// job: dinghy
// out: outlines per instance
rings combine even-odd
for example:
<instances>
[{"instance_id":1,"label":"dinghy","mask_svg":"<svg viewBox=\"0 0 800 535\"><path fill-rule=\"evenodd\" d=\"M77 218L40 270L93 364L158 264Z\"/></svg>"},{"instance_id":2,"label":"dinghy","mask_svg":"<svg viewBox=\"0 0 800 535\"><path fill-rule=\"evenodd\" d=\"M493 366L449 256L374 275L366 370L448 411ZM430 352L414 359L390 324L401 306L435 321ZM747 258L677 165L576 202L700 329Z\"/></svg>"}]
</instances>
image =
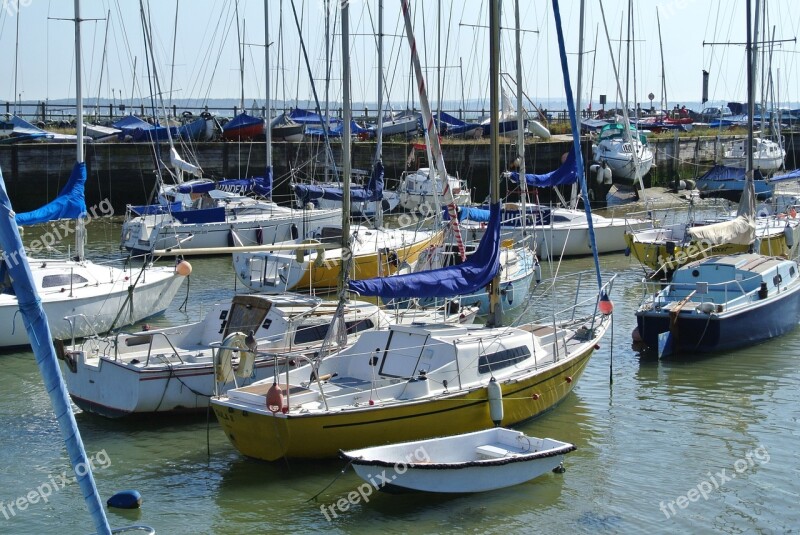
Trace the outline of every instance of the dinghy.
<instances>
[{"instance_id":1,"label":"dinghy","mask_svg":"<svg viewBox=\"0 0 800 535\"><path fill-rule=\"evenodd\" d=\"M489 491L524 483L560 467L565 454L573 451L577 448L572 444L548 438L530 437L520 432L504 428L495 428L486 430L446 437L379 446L342 452L341 456L349 462L360 477L380 490L405 490L444 493L471 493Z\"/></svg>"}]
</instances>

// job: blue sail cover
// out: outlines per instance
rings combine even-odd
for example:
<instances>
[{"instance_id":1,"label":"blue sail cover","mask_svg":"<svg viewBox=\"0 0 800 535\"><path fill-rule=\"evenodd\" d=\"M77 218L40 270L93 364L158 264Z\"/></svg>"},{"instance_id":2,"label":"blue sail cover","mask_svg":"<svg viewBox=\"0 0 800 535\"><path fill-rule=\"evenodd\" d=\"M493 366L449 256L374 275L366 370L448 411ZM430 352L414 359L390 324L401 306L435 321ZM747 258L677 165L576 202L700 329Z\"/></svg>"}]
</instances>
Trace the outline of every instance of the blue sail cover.
<instances>
[{"instance_id":1,"label":"blue sail cover","mask_svg":"<svg viewBox=\"0 0 800 535\"><path fill-rule=\"evenodd\" d=\"M319 114L303 109L296 108L290 111L289 116L295 123L310 124L317 124L321 125L323 121L323 117ZM329 117L328 123L332 125L341 123L341 119L332 117Z\"/></svg>"},{"instance_id":2,"label":"blue sail cover","mask_svg":"<svg viewBox=\"0 0 800 535\"><path fill-rule=\"evenodd\" d=\"M205 181L193 182L185 183L178 186L177 191L182 194L201 193L206 193L211 191L216 188L216 183L210 180L203 180Z\"/></svg>"},{"instance_id":3,"label":"blue sail cover","mask_svg":"<svg viewBox=\"0 0 800 535\"><path fill-rule=\"evenodd\" d=\"M574 149L571 149L564 163L557 169L548 173L542 174L525 174L526 182L529 187L543 188L575 184L578 179L575 154ZM513 171L509 176L512 182L519 183L519 173Z\"/></svg>"},{"instance_id":4,"label":"blue sail cover","mask_svg":"<svg viewBox=\"0 0 800 535\"><path fill-rule=\"evenodd\" d=\"M476 251L461 264L428 271L395 276L348 281L349 290L357 293L362 296L378 296L385 300L420 297L435 298L444 298L473 293L482 289L493 279L499 269L500 211L500 203L491 206L491 213L489 225Z\"/></svg>"},{"instance_id":5,"label":"blue sail cover","mask_svg":"<svg viewBox=\"0 0 800 535\"><path fill-rule=\"evenodd\" d=\"M384 167L381 162L377 162L369 181L366 187L359 187L351 188L350 193L350 198L351 202L364 202L377 201L383 199L384 177ZM343 192L342 188L336 187L327 187L316 185L304 185L298 184L294 186L294 190L297 197L303 204L321 198L326 200L341 201L343 198Z\"/></svg>"},{"instance_id":6,"label":"blue sail cover","mask_svg":"<svg viewBox=\"0 0 800 535\"><path fill-rule=\"evenodd\" d=\"M222 132L227 132L241 128L249 127L257 125L264 125L264 119L247 114L243 112L226 123L222 128Z\"/></svg>"},{"instance_id":7,"label":"blue sail cover","mask_svg":"<svg viewBox=\"0 0 800 535\"><path fill-rule=\"evenodd\" d=\"M30 225L62 219L77 219L86 213L84 187L86 180L86 163L76 163L68 181L56 199L37 209L29 212L16 214L15 218L17 225Z\"/></svg>"},{"instance_id":8,"label":"blue sail cover","mask_svg":"<svg viewBox=\"0 0 800 535\"><path fill-rule=\"evenodd\" d=\"M800 169L796 169L783 174L774 176L770 178L770 182L775 182L791 180L800 180Z\"/></svg>"}]
</instances>

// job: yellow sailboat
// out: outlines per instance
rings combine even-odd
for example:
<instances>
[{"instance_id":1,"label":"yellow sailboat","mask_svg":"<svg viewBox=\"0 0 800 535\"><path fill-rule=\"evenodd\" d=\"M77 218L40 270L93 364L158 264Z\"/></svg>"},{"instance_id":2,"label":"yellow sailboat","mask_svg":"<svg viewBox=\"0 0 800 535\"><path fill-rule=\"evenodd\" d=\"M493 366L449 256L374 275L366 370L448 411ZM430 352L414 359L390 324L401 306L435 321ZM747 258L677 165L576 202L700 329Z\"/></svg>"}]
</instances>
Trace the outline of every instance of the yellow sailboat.
<instances>
[{"instance_id":1,"label":"yellow sailboat","mask_svg":"<svg viewBox=\"0 0 800 535\"><path fill-rule=\"evenodd\" d=\"M443 297L465 293L490 286L490 326L425 324L393 325L387 330L363 333L353 346L321 359L312 358L306 366L278 371L273 378L227 392L210 400L217 419L234 446L246 456L273 461L282 457L319 458L335 456L339 450L474 431L497 425L512 425L534 417L554 407L570 393L609 326L612 307L606 295L614 279L602 285L598 266L598 286L594 290L574 279L565 283L578 291L567 307L555 306L539 321L515 327L501 327L498 317L500 290L498 282L500 247L499 157L492 158L493 191L488 227L477 250L462 263L435 270L373 280L349 281L348 289L361 294L392 298L414 296ZM492 95L492 117L499 117L499 6L496 0L491 3ZM407 2L402 3L417 79L422 80L420 64L415 52ZM342 3L342 47L347 52L348 6ZM421 82L420 100L427 125L433 124ZM569 89L567 93L574 129L578 127ZM440 148L433 143L438 169L442 167ZM348 60L343 56L345 87L349 78ZM349 105L345 98L345 125L349 124ZM492 146L497 157L497 133L493 131ZM564 46L560 38L561 61L566 61ZM552 296L563 295L552 289Z\"/></svg>"}]
</instances>

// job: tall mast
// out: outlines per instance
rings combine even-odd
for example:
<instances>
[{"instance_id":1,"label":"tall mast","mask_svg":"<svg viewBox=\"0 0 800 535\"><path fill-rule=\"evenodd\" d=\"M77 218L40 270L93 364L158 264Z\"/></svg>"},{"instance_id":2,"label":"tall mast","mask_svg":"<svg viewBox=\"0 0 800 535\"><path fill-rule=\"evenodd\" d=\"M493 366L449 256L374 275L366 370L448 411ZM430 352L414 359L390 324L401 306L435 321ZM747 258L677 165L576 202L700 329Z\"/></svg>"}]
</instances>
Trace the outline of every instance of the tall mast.
<instances>
[{"instance_id":1,"label":"tall mast","mask_svg":"<svg viewBox=\"0 0 800 535\"><path fill-rule=\"evenodd\" d=\"M499 141L500 91L499 77L500 33L500 13L499 0L491 0L489 21L490 31L490 60L489 64L490 114L490 198L491 205L499 203L499 187L500 165ZM502 322L502 309L500 305L500 272L499 269L489 286L489 311L486 325L492 327L500 326ZM521 181L525 182L525 177L521 176Z\"/></svg>"},{"instance_id":2,"label":"tall mast","mask_svg":"<svg viewBox=\"0 0 800 535\"><path fill-rule=\"evenodd\" d=\"M753 131L754 126L755 90L754 86L756 77L755 68L757 53L756 38L758 27L759 0L756 0L756 19L755 28L753 28L751 0L746 0L747 9L746 20L747 27L746 34L747 105L747 119L746 162L745 169L745 184L737 211L737 216L744 216L752 220L755 211L754 172L753 166L754 162L753 147L754 136Z\"/></svg>"},{"instance_id":3,"label":"tall mast","mask_svg":"<svg viewBox=\"0 0 800 535\"><path fill-rule=\"evenodd\" d=\"M528 192L527 187L525 159L525 138L523 108L522 87L521 32L521 26L519 4L519 0L515 0L515 31L516 65L516 73L517 137L519 168L521 199L521 206L523 237L525 233L525 225L527 218L527 210Z\"/></svg>"},{"instance_id":4,"label":"tall mast","mask_svg":"<svg viewBox=\"0 0 800 535\"><path fill-rule=\"evenodd\" d=\"M585 17L585 1L581 0L579 10L579 43L578 62L577 79L575 101L576 111L578 114L578 120L579 128L581 123L582 109L581 98L582 92L584 45ZM575 182L571 188L571 195L569 208L574 208L577 206L578 194L578 186ZM580 130L577 134L580 139Z\"/></svg>"},{"instance_id":5,"label":"tall mast","mask_svg":"<svg viewBox=\"0 0 800 535\"><path fill-rule=\"evenodd\" d=\"M271 110L270 73L270 66L269 49L270 45L269 36L269 13L268 0L264 0L264 12L265 24L264 28L265 36L265 46L264 44L265 55L265 149L266 153L265 158L265 178L270 185L272 184L272 155L271 116ZM270 189L270 199L272 196L272 190Z\"/></svg>"},{"instance_id":6,"label":"tall mast","mask_svg":"<svg viewBox=\"0 0 800 535\"><path fill-rule=\"evenodd\" d=\"M457 208L450 188L445 164L438 136L438 130L433 121L424 78L411 22L408 0L401 0L407 39L411 50L411 62L416 79L424 128L427 144L432 152L435 169L442 183L444 201L447 205L451 225L458 249L459 255L462 260L466 259L466 255L458 221Z\"/></svg>"},{"instance_id":7,"label":"tall mast","mask_svg":"<svg viewBox=\"0 0 800 535\"><path fill-rule=\"evenodd\" d=\"M82 80L81 22L80 13L80 0L74 0L75 20L75 47L76 87L76 162L80 164L84 163L84 140L83 117ZM76 259L81 262L84 258L85 252L85 229L83 217L79 216L76 221Z\"/></svg>"},{"instance_id":8,"label":"tall mast","mask_svg":"<svg viewBox=\"0 0 800 535\"><path fill-rule=\"evenodd\" d=\"M351 143L351 122L350 77L349 34L349 1L343 0L341 4L342 47L343 119L343 126L341 142L342 150L342 263L340 271L340 294L344 291L347 274L346 265L351 256L350 243L350 197L351 163L350 157Z\"/></svg>"},{"instance_id":9,"label":"tall mast","mask_svg":"<svg viewBox=\"0 0 800 535\"><path fill-rule=\"evenodd\" d=\"M173 86L174 78L175 56L176 52L177 32L177 28L179 8L179 0L176 0L175 17L174 21L173 36L172 59L170 78L169 101L169 107L171 110L172 104ZM110 16L110 9L109 11L109 18ZM104 51L104 57L105 55L105 49Z\"/></svg>"},{"instance_id":10,"label":"tall mast","mask_svg":"<svg viewBox=\"0 0 800 535\"><path fill-rule=\"evenodd\" d=\"M379 0L378 7L378 87L377 97L378 99L377 106L377 136L375 162L380 162L382 158L383 115L383 101L384 97L383 92L383 0ZM375 225L379 228L383 226L383 216L382 199L376 199L376 216Z\"/></svg>"},{"instance_id":11,"label":"tall mast","mask_svg":"<svg viewBox=\"0 0 800 535\"><path fill-rule=\"evenodd\" d=\"M667 110L668 108L667 91L665 77L665 66L663 48L662 33L661 35L660 15L657 7L656 9L659 41L661 61L662 94L661 99L661 104L662 110Z\"/></svg>"},{"instance_id":12,"label":"tall mast","mask_svg":"<svg viewBox=\"0 0 800 535\"><path fill-rule=\"evenodd\" d=\"M241 92L240 97L240 107L241 105L240 113L244 113L245 109L244 98L244 42L240 30L240 24L238 7L240 3L236 0L235 5L235 12L237 27L237 50L239 54L240 87Z\"/></svg>"}]
</instances>

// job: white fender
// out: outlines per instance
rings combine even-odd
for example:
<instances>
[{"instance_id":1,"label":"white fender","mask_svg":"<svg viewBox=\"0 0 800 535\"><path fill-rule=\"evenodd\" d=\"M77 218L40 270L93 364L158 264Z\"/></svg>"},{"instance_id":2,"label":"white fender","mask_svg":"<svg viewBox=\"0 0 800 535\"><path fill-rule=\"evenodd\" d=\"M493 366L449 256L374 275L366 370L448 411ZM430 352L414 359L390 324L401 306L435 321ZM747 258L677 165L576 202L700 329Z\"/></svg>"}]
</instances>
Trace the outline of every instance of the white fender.
<instances>
[{"instance_id":1,"label":"white fender","mask_svg":"<svg viewBox=\"0 0 800 535\"><path fill-rule=\"evenodd\" d=\"M502 390L500 386L493 376L487 386L487 394L489 403L490 417L495 426L500 426L503 418L503 409Z\"/></svg>"}]
</instances>

